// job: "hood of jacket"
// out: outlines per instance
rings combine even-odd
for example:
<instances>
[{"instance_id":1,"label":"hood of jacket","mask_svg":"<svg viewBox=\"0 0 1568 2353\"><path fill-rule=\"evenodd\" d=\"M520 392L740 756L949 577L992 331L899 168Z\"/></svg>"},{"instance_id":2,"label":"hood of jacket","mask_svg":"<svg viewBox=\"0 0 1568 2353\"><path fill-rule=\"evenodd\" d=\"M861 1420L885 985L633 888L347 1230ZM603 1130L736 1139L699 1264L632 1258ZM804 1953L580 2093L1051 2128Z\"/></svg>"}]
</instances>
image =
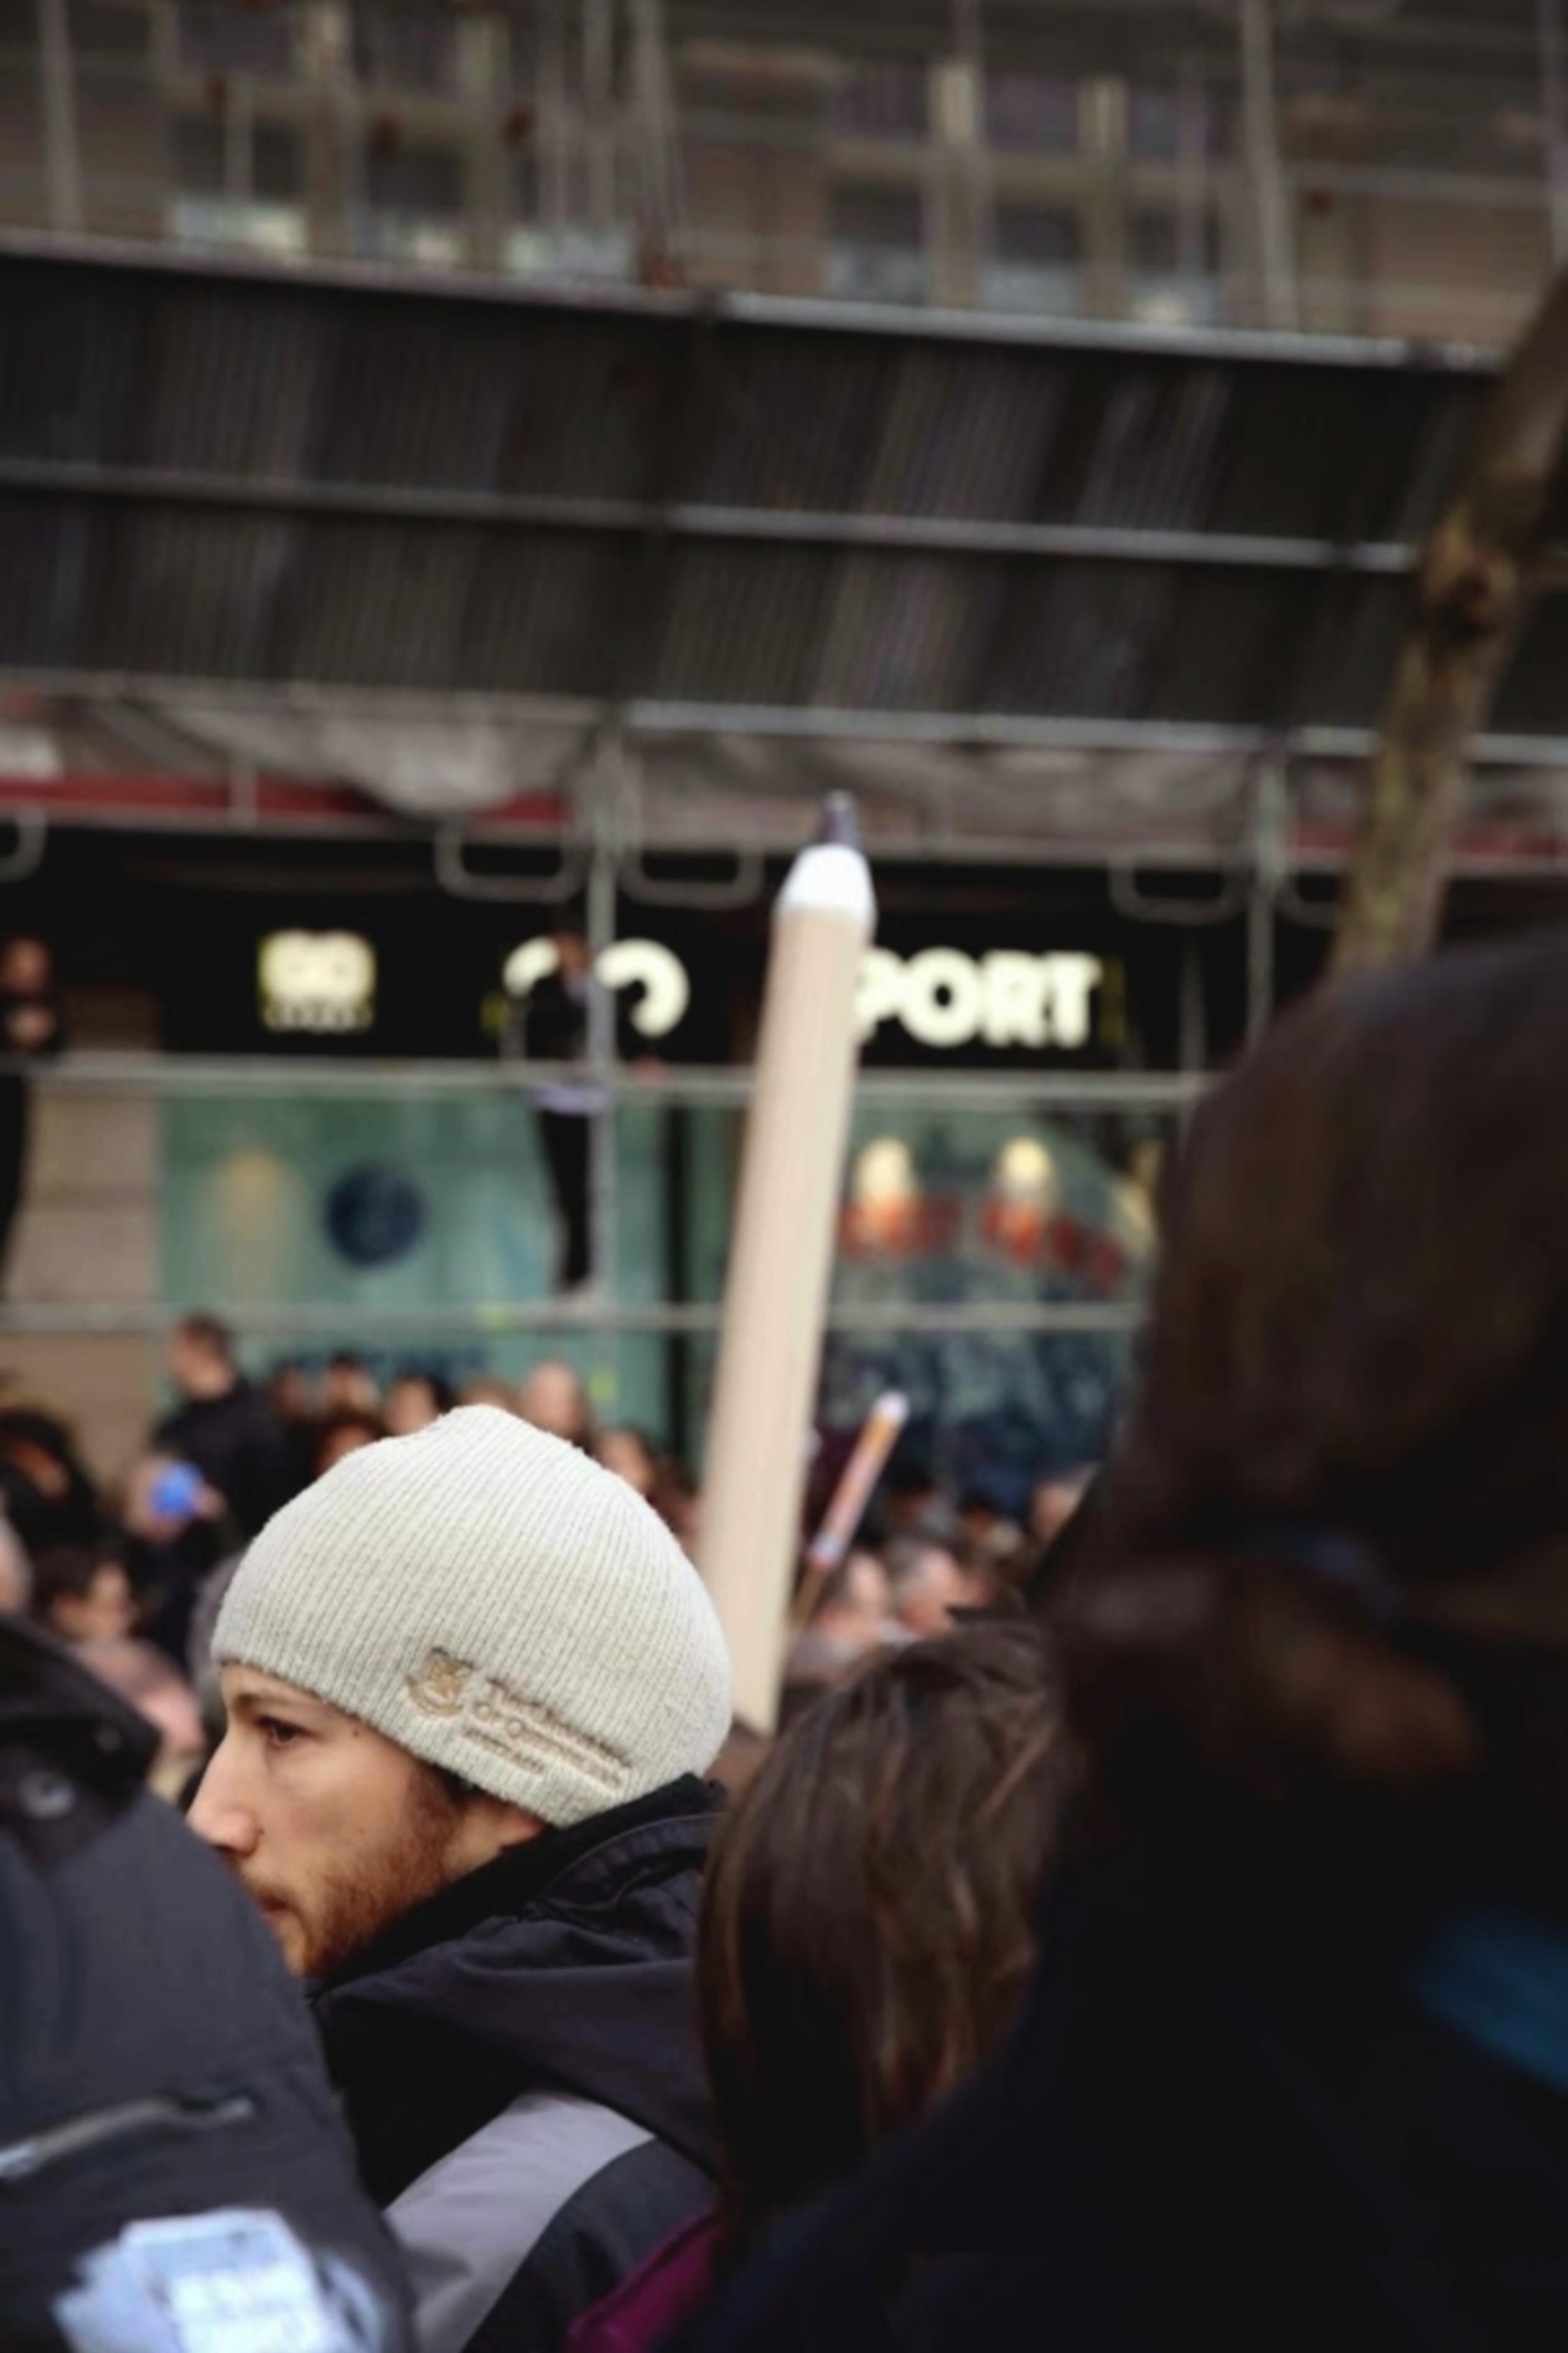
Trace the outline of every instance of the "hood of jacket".
<instances>
[{"instance_id":1,"label":"hood of jacket","mask_svg":"<svg viewBox=\"0 0 1568 2353\"><path fill-rule=\"evenodd\" d=\"M368 2184L382 2204L528 2091L553 2088L614 2108L709 2171L715 2158L699 2038L692 1957L703 1865L721 1796L704 1782L687 1777L569 1831L548 1831L416 1906L312 1996L331 2073L345 2102Z\"/></svg>"}]
</instances>

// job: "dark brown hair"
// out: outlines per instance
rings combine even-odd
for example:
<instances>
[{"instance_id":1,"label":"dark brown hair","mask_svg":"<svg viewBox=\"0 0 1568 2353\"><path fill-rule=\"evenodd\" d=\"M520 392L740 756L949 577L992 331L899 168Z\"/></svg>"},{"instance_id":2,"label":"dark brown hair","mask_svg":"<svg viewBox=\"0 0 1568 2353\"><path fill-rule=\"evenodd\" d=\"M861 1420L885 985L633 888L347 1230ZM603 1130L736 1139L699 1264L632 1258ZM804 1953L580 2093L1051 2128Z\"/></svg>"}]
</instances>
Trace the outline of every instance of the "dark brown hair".
<instances>
[{"instance_id":1,"label":"dark brown hair","mask_svg":"<svg viewBox=\"0 0 1568 2353\"><path fill-rule=\"evenodd\" d=\"M1098 1504L1088 1560L1066 1585L1055 1614L1072 1711L1098 1771L1136 1804L1170 1787L1173 1760L1196 1758L1212 1778L1276 1799L1331 1787L1399 1799L1471 1778L1494 1738L1468 1666L1502 1634L1521 1653L1556 1635L1568 1662L1568 948L1555 939L1444 959L1394 977L1325 993L1287 1020L1200 1113L1174 1174L1142 1392Z\"/></svg>"},{"instance_id":2,"label":"dark brown hair","mask_svg":"<svg viewBox=\"0 0 1568 2353\"><path fill-rule=\"evenodd\" d=\"M1034 1958L1036 1910L1060 1805L1063 1752L1047 1652L1037 1629L1016 1624L978 1627L887 1656L808 1709L770 1755L721 1831L709 1873L700 1936L700 1977L705 2042L723 2153L727 2234L742 2244L766 2221L853 2168L875 2140L916 2116L968 2071L1012 2022Z\"/></svg>"}]
</instances>

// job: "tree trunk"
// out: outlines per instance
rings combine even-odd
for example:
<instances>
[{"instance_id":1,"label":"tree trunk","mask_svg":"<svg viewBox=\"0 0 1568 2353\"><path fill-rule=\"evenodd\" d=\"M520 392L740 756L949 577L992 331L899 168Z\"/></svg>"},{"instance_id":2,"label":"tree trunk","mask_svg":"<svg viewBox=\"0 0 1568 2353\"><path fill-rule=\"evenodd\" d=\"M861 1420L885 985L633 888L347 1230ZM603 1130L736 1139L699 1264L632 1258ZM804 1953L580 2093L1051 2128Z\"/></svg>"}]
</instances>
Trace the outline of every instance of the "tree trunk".
<instances>
[{"instance_id":1,"label":"tree trunk","mask_svg":"<svg viewBox=\"0 0 1568 2353\"><path fill-rule=\"evenodd\" d=\"M1337 977L1418 958L1434 942L1441 914L1449 840L1463 803L1468 742L1483 727L1535 594L1549 505L1568 431L1568 274L1557 276L1486 404L1465 475L1422 550L1416 571L1414 609L1406 625L1369 776L1330 971Z\"/></svg>"}]
</instances>

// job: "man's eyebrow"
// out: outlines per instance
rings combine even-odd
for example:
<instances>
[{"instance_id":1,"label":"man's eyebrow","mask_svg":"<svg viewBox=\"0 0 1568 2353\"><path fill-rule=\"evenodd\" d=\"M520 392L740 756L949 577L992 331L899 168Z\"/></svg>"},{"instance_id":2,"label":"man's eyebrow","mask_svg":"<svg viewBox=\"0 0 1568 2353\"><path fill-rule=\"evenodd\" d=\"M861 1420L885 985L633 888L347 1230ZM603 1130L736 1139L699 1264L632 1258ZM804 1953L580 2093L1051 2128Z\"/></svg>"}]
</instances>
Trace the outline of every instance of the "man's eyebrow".
<instances>
[{"instance_id":1,"label":"man's eyebrow","mask_svg":"<svg viewBox=\"0 0 1568 2353\"><path fill-rule=\"evenodd\" d=\"M314 1712L316 1705L306 1694L262 1686L247 1685L236 1692L226 1702L227 1713L251 1715L279 1711L296 1711L305 1715Z\"/></svg>"}]
</instances>

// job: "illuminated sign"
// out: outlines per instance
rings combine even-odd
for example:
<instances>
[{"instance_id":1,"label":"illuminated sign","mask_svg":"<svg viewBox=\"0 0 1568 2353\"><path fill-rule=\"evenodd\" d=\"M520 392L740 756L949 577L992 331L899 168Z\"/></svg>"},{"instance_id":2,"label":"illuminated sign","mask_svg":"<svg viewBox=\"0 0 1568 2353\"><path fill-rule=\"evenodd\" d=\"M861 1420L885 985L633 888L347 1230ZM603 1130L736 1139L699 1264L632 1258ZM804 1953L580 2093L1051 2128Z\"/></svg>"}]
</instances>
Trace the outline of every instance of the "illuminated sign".
<instances>
[{"instance_id":1,"label":"illuminated sign","mask_svg":"<svg viewBox=\"0 0 1568 2353\"><path fill-rule=\"evenodd\" d=\"M1104 976L1100 959L1079 953L1030 954L998 950L977 959L952 948L931 947L906 959L883 947L868 949L861 965L857 1004L858 1030L863 1043L888 1019L895 1019L920 1043L939 1050L979 1040L992 1047L1081 1049L1090 1038L1090 997Z\"/></svg>"},{"instance_id":2,"label":"illuminated sign","mask_svg":"<svg viewBox=\"0 0 1568 2353\"><path fill-rule=\"evenodd\" d=\"M856 1021L862 1044L893 1019L921 1044L937 1050L980 1041L991 1048L1078 1050L1089 1043L1091 998L1105 976L1100 958L1071 951L1040 955L998 950L976 959L956 949L934 946L905 958L882 946L868 949L859 973ZM642 994L630 1017L634 1029L649 1040L664 1037L677 1026L689 1005L690 987L685 968L670 949L647 939L619 941L605 952L595 967L602 983L614 991L636 987ZM558 953L552 938L542 935L521 944L506 960L502 979L509 996L521 1001L558 967Z\"/></svg>"},{"instance_id":3,"label":"illuminated sign","mask_svg":"<svg viewBox=\"0 0 1568 2353\"><path fill-rule=\"evenodd\" d=\"M363 936L344 931L316 933L294 929L270 934L262 941L258 962L261 1018L271 1030L321 1034L355 1032L369 1028L374 1018L377 968L374 949Z\"/></svg>"},{"instance_id":4,"label":"illuminated sign","mask_svg":"<svg viewBox=\"0 0 1568 2353\"><path fill-rule=\"evenodd\" d=\"M663 944L645 939L631 939L615 943L601 955L595 966L598 978L612 993L634 987L641 993L628 1018L639 1035L651 1040L667 1036L679 1025L689 1005L690 988L688 974L678 957ZM559 957L553 940L546 936L528 940L513 950L503 966L502 984L511 998L523 1000L540 982L557 971Z\"/></svg>"}]
</instances>

